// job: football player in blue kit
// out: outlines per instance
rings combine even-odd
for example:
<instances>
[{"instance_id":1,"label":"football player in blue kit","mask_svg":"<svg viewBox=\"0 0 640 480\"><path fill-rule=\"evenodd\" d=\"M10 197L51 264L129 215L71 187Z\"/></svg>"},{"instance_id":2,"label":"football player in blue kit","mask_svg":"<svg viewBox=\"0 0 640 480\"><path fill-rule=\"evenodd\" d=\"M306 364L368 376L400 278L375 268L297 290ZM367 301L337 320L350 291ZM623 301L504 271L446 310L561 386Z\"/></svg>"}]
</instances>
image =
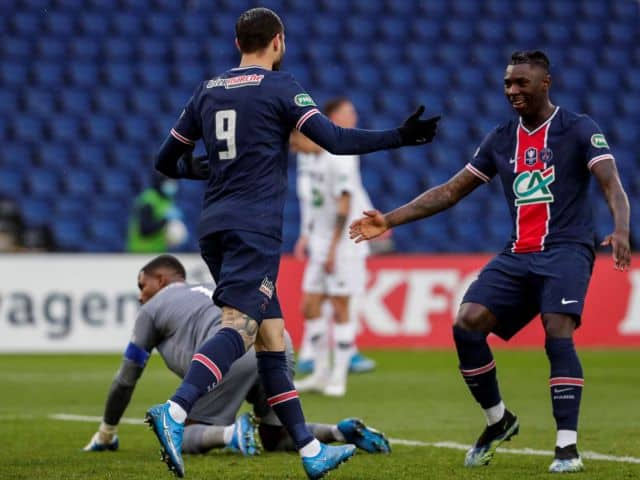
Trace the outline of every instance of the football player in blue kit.
<instances>
[{"instance_id":1,"label":"football player in blue kit","mask_svg":"<svg viewBox=\"0 0 640 480\"><path fill-rule=\"evenodd\" d=\"M429 143L435 135L439 118L420 119L425 107L420 108L398 128L380 131L339 128L319 112L314 102L290 74L278 71L286 49L284 27L279 17L267 8L255 8L242 13L236 24L236 44L241 54L240 65L200 84L158 153L156 168L167 176L175 178L206 178L208 182L199 227L201 253L216 282L213 301L222 308L222 329L200 346L181 385L168 402L150 408L146 417L161 445L164 460L172 471L182 478L184 471L181 449L184 422L196 401L219 382L235 361L254 344L259 372L269 403L295 443L308 478L320 478L353 455L356 448L352 445L328 446L315 439L306 425L299 398L287 370L283 321L276 288L280 255L283 211L287 182L288 138L294 127L325 149L336 154L362 154L378 150ZM204 162L189 155L198 139L203 139L207 154Z\"/></svg>"},{"instance_id":2,"label":"football player in blue kit","mask_svg":"<svg viewBox=\"0 0 640 480\"><path fill-rule=\"evenodd\" d=\"M472 394L485 412L488 425L465 457L465 466L488 465L500 443L518 433L519 421L504 405L498 387L495 361L485 337L491 332L507 341L540 313L546 335L545 348L550 364L550 385L552 406L557 429L555 457L549 468L551 472L574 472L584 469L577 447L578 414L584 381L582 368L573 343L574 330L579 327L585 298L593 267L596 238L589 189L590 177L594 175L602 190L614 219L615 229L600 245L612 245L614 266L619 270L627 270L630 263L629 225L629 203L618 174L614 158L603 134L595 122L587 116L570 112L553 104L548 96L551 83L549 59L542 51L514 52L504 77L504 92L518 116L496 127L483 141L470 162L446 183L430 189L409 203L387 214L371 211L351 225L350 236L358 241L374 238L392 227L431 216L452 206L476 188L497 175L501 180L514 225L512 235L504 250L491 260L465 294L453 330L462 375Z\"/></svg>"}]
</instances>

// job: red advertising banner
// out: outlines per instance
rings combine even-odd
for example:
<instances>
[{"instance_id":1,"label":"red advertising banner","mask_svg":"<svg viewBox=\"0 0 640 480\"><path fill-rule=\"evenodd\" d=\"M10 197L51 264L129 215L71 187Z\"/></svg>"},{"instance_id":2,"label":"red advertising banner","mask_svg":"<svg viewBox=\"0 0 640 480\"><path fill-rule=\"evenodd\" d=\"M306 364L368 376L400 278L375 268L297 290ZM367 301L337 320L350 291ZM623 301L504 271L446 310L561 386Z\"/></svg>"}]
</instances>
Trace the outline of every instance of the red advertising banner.
<instances>
[{"instance_id":1,"label":"red advertising banner","mask_svg":"<svg viewBox=\"0 0 640 480\"><path fill-rule=\"evenodd\" d=\"M361 348L380 347L452 347L451 328L462 296L491 255L409 255L371 257L368 262L368 279L366 293L359 298L356 307L360 323L359 328L358 344ZM639 265L628 272L615 271L610 255L598 256L586 301L582 325L575 336L577 345L596 347L640 347L640 254L633 257L632 266ZM278 292L288 328L297 344L301 336L303 319L300 313L301 288L304 263L289 257L283 257L278 284ZM540 319L534 320L508 343L496 338L492 338L493 345L515 347L543 346L544 334Z\"/></svg>"}]
</instances>

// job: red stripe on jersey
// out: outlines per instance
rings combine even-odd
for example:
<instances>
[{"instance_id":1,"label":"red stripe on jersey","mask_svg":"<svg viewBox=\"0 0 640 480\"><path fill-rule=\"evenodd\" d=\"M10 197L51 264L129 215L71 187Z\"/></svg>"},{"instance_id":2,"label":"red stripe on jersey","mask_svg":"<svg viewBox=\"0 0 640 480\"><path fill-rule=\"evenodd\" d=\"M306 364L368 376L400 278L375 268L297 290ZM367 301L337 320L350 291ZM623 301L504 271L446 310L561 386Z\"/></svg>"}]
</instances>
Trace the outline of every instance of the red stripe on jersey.
<instances>
[{"instance_id":1,"label":"red stripe on jersey","mask_svg":"<svg viewBox=\"0 0 640 480\"><path fill-rule=\"evenodd\" d=\"M182 135L174 129L172 128L170 132L172 136L181 142L191 146L195 146L195 141L191 140L186 137Z\"/></svg>"},{"instance_id":2,"label":"red stripe on jersey","mask_svg":"<svg viewBox=\"0 0 640 480\"><path fill-rule=\"evenodd\" d=\"M548 232L548 224L550 216L549 203L538 203L527 205L516 205L516 238L511 252L518 253L536 252L544 250L544 240ZM515 172L517 176L520 172L543 170L546 166L540 158L540 151L546 147L547 132L551 123L550 121L530 134L520 124L517 128L517 144ZM530 156L528 159L530 164L527 164L526 152L535 149L536 153L534 163Z\"/></svg>"},{"instance_id":3,"label":"red stripe on jersey","mask_svg":"<svg viewBox=\"0 0 640 480\"><path fill-rule=\"evenodd\" d=\"M310 110L300 117L297 123L295 129L300 130L304 123L310 118L314 115L320 113L320 111L316 108Z\"/></svg>"},{"instance_id":4,"label":"red stripe on jersey","mask_svg":"<svg viewBox=\"0 0 640 480\"><path fill-rule=\"evenodd\" d=\"M276 405L293 399L298 398L298 394L296 390L290 390L292 391L285 392L274 396L267 399L268 404L272 407Z\"/></svg>"},{"instance_id":5,"label":"red stripe on jersey","mask_svg":"<svg viewBox=\"0 0 640 480\"><path fill-rule=\"evenodd\" d=\"M583 387L584 383L584 379L580 378L562 377L556 377L550 379L550 386L552 387L561 385L566 386L576 386Z\"/></svg>"},{"instance_id":6,"label":"red stripe on jersey","mask_svg":"<svg viewBox=\"0 0 640 480\"><path fill-rule=\"evenodd\" d=\"M222 377L222 374L216 364L203 354L197 353L192 357L192 361L198 362L204 365L216 378L216 382L219 383Z\"/></svg>"}]
</instances>

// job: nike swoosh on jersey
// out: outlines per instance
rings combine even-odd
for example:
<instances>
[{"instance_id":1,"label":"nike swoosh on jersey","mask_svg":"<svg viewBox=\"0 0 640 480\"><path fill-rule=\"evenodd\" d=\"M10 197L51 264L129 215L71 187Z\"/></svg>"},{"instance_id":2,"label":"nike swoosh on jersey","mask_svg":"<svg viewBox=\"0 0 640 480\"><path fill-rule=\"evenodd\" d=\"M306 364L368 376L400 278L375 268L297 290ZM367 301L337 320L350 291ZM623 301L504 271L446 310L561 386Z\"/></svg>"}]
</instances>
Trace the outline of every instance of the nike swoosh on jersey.
<instances>
[{"instance_id":1,"label":"nike swoosh on jersey","mask_svg":"<svg viewBox=\"0 0 640 480\"><path fill-rule=\"evenodd\" d=\"M562 305L566 305L574 303L578 303L580 301L576 300L567 300L563 297L561 300Z\"/></svg>"}]
</instances>

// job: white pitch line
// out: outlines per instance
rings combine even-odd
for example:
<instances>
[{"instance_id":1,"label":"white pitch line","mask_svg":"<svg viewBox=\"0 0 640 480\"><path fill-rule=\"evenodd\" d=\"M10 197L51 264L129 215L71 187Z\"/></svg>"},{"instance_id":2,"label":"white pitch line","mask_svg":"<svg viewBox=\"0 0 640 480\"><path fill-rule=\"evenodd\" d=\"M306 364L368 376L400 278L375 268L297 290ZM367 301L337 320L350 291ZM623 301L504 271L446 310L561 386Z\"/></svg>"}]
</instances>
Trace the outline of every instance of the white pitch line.
<instances>
[{"instance_id":1,"label":"white pitch line","mask_svg":"<svg viewBox=\"0 0 640 480\"><path fill-rule=\"evenodd\" d=\"M67 421L90 422L101 422L103 417L95 416L76 415L72 414L59 413L55 414L48 415L48 419ZM143 425L144 423L142 419L128 418L124 417L120 419L120 423L124 424Z\"/></svg>"},{"instance_id":2,"label":"white pitch line","mask_svg":"<svg viewBox=\"0 0 640 480\"><path fill-rule=\"evenodd\" d=\"M429 447L455 449L458 450L467 450L472 446L449 441L435 442L426 442L411 440L389 438L391 444L399 445ZM626 463L640 464L640 458L627 456L616 456L587 451L583 451L580 456L585 459L598 460ZM539 450L528 448L519 449L503 448L498 448L497 451L502 453L522 455L543 456L553 457L554 452L545 450Z\"/></svg>"},{"instance_id":3,"label":"white pitch line","mask_svg":"<svg viewBox=\"0 0 640 480\"><path fill-rule=\"evenodd\" d=\"M402 439L390 438L389 441L394 445L442 448L461 450L468 450L471 446L455 442L448 441L434 442L430 442ZM614 462L625 463L640 464L640 458L627 456L616 456L587 451L580 453L584 459L609 461ZM49 419L65 421L92 422L101 422L103 417L60 413L48 415ZM510 454L522 455L543 456L552 457L555 452L544 450L540 450L528 448L519 449L503 448L498 448L498 452ZM130 418L123 417L119 422L123 424L144 425L143 419Z\"/></svg>"}]
</instances>

